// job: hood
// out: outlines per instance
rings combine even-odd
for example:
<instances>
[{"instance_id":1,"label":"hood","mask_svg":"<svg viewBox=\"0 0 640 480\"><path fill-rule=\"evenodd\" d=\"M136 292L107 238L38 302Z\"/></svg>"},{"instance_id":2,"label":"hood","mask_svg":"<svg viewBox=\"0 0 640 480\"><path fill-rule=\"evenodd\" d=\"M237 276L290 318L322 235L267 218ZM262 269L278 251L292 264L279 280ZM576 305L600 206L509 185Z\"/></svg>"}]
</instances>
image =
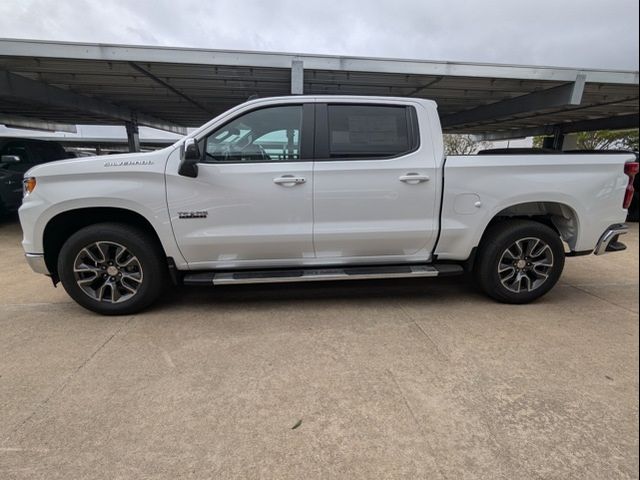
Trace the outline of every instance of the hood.
<instances>
[{"instance_id":1,"label":"hood","mask_svg":"<svg viewBox=\"0 0 640 480\"><path fill-rule=\"evenodd\" d=\"M84 174L98 174L119 171L141 171L158 170L159 167L164 171L164 166L169 155L175 147L171 146L163 149L150 152L136 153L131 153L64 159L38 165L32 168L25 173L25 177L31 176L38 177L57 175Z\"/></svg>"}]
</instances>

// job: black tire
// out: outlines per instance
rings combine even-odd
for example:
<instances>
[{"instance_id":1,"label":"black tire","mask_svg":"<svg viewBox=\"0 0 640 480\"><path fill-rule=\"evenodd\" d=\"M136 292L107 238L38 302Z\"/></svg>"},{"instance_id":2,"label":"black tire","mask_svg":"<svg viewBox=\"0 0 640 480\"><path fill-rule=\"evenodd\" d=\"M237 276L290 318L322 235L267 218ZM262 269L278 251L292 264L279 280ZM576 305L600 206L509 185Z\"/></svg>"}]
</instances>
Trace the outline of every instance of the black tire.
<instances>
[{"instance_id":1,"label":"black tire","mask_svg":"<svg viewBox=\"0 0 640 480\"><path fill-rule=\"evenodd\" d=\"M558 282L564 267L565 257L563 244L557 232L542 223L526 220L505 220L490 227L485 233L479 248L474 270L475 279L478 285L487 295L500 302L514 304L528 303L539 298L548 292ZM522 255L518 256L517 251L521 251Z\"/></svg>"},{"instance_id":2,"label":"black tire","mask_svg":"<svg viewBox=\"0 0 640 480\"><path fill-rule=\"evenodd\" d=\"M168 271L161 248L154 239L139 229L127 225L115 223L100 223L83 228L69 237L62 247L57 261L58 275L67 293L80 305L92 311L106 315L120 315L136 313L151 305L162 293L167 284ZM107 262L92 262L93 257L99 258L98 252L104 250L106 254L101 258L109 258L109 253L118 258L119 247L124 247L128 255L123 262L134 257L135 262L129 262L129 266L121 266L116 262L116 276L110 277L105 273L97 274L99 268L106 268ZM89 285L80 286L73 265L81 265L97 272L79 273L89 280ZM93 284L97 285L102 299L92 297L87 291L93 291ZM102 278L118 281L101 288L107 281ZM122 276L137 277L135 280L117 279ZM87 255L87 247L94 253ZM133 294L128 291L132 289L137 290ZM94 250L97 243L99 250ZM96 281L92 281L94 273ZM113 301L116 295L120 297Z\"/></svg>"}]
</instances>

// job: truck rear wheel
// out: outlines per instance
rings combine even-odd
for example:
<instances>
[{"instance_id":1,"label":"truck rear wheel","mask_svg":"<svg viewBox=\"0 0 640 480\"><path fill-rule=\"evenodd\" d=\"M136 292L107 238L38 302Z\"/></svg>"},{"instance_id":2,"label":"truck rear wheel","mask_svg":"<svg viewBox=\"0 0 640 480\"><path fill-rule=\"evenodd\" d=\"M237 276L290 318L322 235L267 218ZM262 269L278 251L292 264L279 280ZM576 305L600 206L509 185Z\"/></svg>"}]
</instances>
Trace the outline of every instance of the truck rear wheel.
<instances>
[{"instance_id":1,"label":"truck rear wheel","mask_svg":"<svg viewBox=\"0 0 640 480\"><path fill-rule=\"evenodd\" d=\"M135 313L147 307L159 297L166 284L167 269L162 260L163 256L155 241L142 231L127 225L112 223L100 223L83 228L69 237L62 247L58 259L58 275L67 293L80 305L95 312L107 315L118 315Z\"/></svg>"},{"instance_id":2,"label":"truck rear wheel","mask_svg":"<svg viewBox=\"0 0 640 480\"><path fill-rule=\"evenodd\" d=\"M557 282L563 270L565 258L563 245L557 233L548 226L534 221L522 220L509 220L497 223L488 229L484 236L480 246L474 271L476 280L481 289L489 296L501 302L516 304L528 303L546 294Z\"/></svg>"}]
</instances>

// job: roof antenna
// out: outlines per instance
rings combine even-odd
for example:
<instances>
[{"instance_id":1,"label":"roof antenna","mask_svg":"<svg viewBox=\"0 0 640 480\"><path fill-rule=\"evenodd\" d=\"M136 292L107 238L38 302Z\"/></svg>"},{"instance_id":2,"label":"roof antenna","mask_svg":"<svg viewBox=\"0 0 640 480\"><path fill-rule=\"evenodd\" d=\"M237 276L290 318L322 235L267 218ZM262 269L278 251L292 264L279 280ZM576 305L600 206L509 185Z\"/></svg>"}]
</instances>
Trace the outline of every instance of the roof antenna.
<instances>
[{"instance_id":1,"label":"roof antenna","mask_svg":"<svg viewBox=\"0 0 640 480\"><path fill-rule=\"evenodd\" d=\"M253 93L255 94L250 95L247 99L246 101L249 101L254 100L259 98L259 95L257 93Z\"/></svg>"}]
</instances>

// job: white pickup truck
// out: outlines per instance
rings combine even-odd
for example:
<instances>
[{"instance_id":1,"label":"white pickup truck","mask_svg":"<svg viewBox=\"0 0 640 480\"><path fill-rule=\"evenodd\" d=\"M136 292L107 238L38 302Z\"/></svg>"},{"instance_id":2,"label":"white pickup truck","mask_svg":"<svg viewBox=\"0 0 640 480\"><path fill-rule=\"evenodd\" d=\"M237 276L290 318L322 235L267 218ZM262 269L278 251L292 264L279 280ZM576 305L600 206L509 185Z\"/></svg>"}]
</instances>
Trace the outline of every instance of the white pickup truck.
<instances>
[{"instance_id":1,"label":"white pickup truck","mask_svg":"<svg viewBox=\"0 0 640 480\"><path fill-rule=\"evenodd\" d=\"M567 256L606 252L625 248L616 238L626 230L624 222L638 165L633 154L509 155L446 156L435 102L409 98L330 96L297 96L253 100L227 111L172 146L155 152L64 160L37 166L25 174L23 204L19 211L27 261L35 271L61 281L68 294L82 306L103 314L130 314L151 305L168 283L202 285L405 277L434 277L471 271L485 293L502 302L527 303L549 292L560 276Z\"/></svg>"}]
</instances>

